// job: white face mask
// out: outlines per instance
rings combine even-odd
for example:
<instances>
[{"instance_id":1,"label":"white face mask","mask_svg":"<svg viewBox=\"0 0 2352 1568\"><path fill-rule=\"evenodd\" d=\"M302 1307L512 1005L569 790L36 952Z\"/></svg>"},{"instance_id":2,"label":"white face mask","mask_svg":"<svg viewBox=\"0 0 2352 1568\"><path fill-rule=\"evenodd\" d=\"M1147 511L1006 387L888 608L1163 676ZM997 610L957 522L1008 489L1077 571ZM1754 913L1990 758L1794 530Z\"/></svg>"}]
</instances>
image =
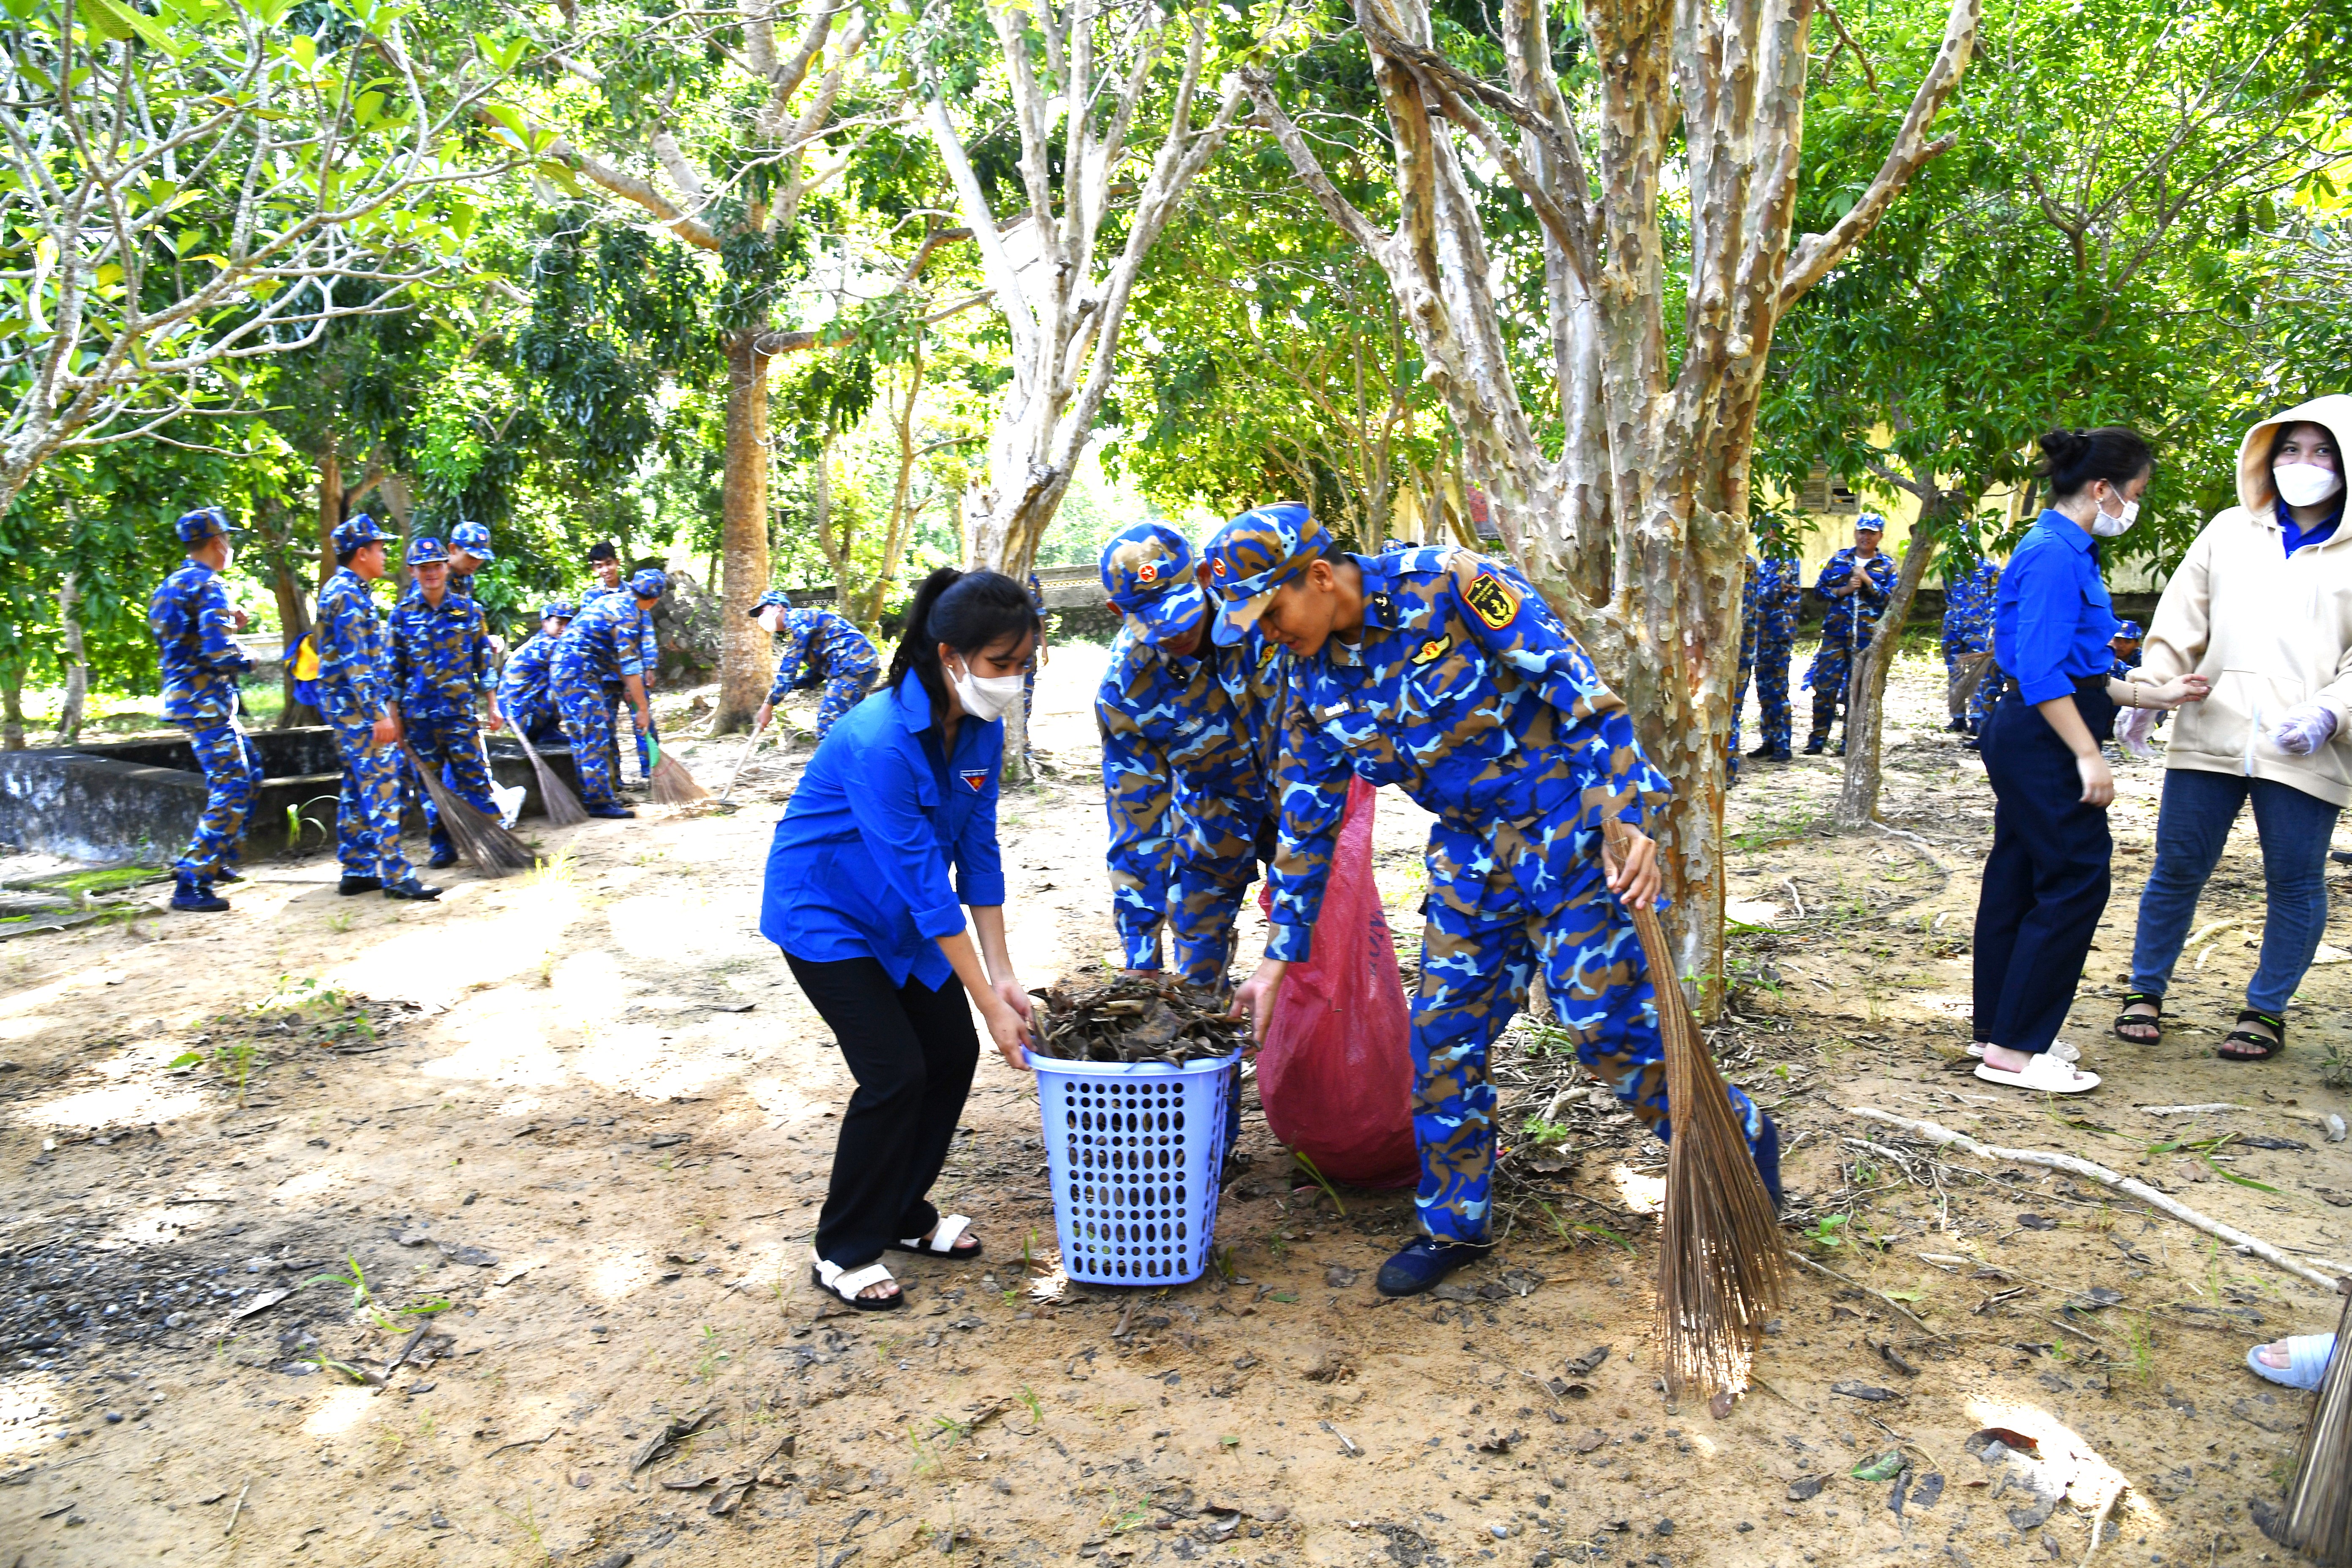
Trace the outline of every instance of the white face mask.
<instances>
[{"instance_id":1,"label":"white face mask","mask_svg":"<svg viewBox=\"0 0 2352 1568\"><path fill-rule=\"evenodd\" d=\"M983 721L992 721L1001 717L1021 695L1024 682L1020 675L983 679L972 675L968 667L961 671L950 668L946 671L960 704L966 714Z\"/></svg>"},{"instance_id":2,"label":"white face mask","mask_svg":"<svg viewBox=\"0 0 2352 1568\"><path fill-rule=\"evenodd\" d=\"M2138 514L2140 505L2135 500L2125 500L2119 514L2110 514L2102 510L2095 511L2090 530L2095 538L2111 538L2121 535L2133 526Z\"/></svg>"},{"instance_id":3,"label":"white face mask","mask_svg":"<svg viewBox=\"0 0 2352 1568\"><path fill-rule=\"evenodd\" d=\"M2343 477L2336 471L2310 463L2282 464L2273 469L2273 480L2279 495L2290 507L2305 507L2316 504L2336 495L2343 487Z\"/></svg>"}]
</instances>

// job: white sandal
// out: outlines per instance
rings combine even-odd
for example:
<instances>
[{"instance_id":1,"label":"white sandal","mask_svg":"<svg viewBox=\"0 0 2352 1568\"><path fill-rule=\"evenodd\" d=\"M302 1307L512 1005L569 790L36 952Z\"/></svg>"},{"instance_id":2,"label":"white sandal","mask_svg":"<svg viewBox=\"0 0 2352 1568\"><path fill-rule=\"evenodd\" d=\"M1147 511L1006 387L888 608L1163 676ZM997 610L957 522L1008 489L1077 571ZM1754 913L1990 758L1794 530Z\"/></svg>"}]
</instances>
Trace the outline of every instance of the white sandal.
<instances>
[{"instance_id":1,"label":"white sandal","mask_svg":"<svg viewBox=\"0 0 2352 1568\"><path fill-rule=\"evenodd\" d=\"M2060 1040L2053 1042L2043 1054L2061 1061L2072 1063L2080 1061L2080 1049L2071 1042ZM1982 1059L1986 1048L1983 1042L1971 1042L1966 1049L1969 1057Z\"/></svg>"},{"instance_id":2,"label":"white sandal","mask_svg":"<svg viewBox=\"0 0 2352 1568\"><path fill-rule=\"evenodd\" d=\"M860 1292L880 1283L897 1284L887 1267L878 1261L851 1271L821 1258L812 1258L812 1282L850 1307L860 1311L893 1310L906 1305L904 1291L895 1289L888 1296L867 1298Z\"/></svg>"},{"instance_id":3,"label":"white sandal","mask_svg":"<svg viewBox=\"0 0 2352 1568\"><path fill-rule=\"evenodd\" d=\"M960 1261L976 1258L982 1255L982 1248L976 1237L969 1249L958 1250L956 1244L967 1235L973 1222L970 1217L958 1215L944 1216L935 1225L929 1241L919 1237L903 1239L888 1245L888 1248L921 1256L947 1257Z\"/></svg>"},{"instance_id":4,"label":"white sandal","mask_svg":"<svg viewBox=\"0 0 2352 1568\"><path fill-rule=\"evenodd\" d=\"M1981 1062L1975 1068L1974 1077L1985 1081L2039 1093L2078 1094L2096 1088L2102 1081L2098 1074L2083 1071L2046 1052L2031 1057L2027 1068L2018 1071L2004 1070Z\"/></svg>"}]
</instances>

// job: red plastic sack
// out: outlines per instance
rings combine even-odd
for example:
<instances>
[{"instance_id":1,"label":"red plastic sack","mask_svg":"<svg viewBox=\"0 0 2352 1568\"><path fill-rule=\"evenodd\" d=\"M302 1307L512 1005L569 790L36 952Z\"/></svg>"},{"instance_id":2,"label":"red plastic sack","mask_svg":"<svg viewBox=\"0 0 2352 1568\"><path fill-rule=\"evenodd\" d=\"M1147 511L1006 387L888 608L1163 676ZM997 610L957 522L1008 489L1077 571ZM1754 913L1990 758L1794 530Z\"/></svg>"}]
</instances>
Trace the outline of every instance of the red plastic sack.
<instances>
[{"instance_id":1,"label":"red plastic sack","mask_svg":"<svg viewBox=\"0 0 2352 1568\"><path fill-rule=\"evenodd\" d=\"M1373 786L1360 778L1351 782L1327 891L1314 932L1311 958L1286 972L1257 1062L1256 1077L1267 1124L1281 1143L1309 1157L1323 1176L1335 1183L1375 1188L1412 1184L1420 1175L1412 1128L1409 1012L1372 870ZM1270 908L1270 889L1261 889L1261 906Z\"/></svg>"}]
</instances>

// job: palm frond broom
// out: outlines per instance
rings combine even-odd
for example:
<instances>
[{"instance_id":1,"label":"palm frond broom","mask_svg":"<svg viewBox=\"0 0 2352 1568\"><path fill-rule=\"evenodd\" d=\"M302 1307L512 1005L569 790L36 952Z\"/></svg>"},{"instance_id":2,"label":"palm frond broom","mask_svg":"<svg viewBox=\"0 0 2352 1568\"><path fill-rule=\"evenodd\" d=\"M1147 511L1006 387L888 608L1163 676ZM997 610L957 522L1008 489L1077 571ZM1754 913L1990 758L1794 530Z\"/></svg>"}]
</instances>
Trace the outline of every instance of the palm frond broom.
<instances>
[{"instance_id":1,"label":"palm frond broom","mask_svg":"<svg viewBox=\"0 0 2352 1568\"><path fill-rule=\"evenodd\" d=\"M722 805L730 801L732 791L751 757L756 752L767 726L767 719L761 719L754 727L745 747L719 797Z\"/></svg>"},{"instance_id":2,"label":"palm frond broom","mask_svg":"<svg viewBox=\"0 0 2352 1568\"><path fill-rule=\"evenodd\" d=\"M2352 1355L2344 1354L2347 1333L2352 1333L2352 1299L2347 1299L2336 1335L2334 1347L2298 1453L2295 1471L2283 1504L2272 1510L2258 1504L2250 1510L2259 1527L2271 1540L2319 1563L2331 1565L2352 1564ZM2338 1286L2352 1298L2352 1279Z\"/></svg>"},{"instance_id":3,"label":"palm frond broom","mask_svg":"<svg viewBox=\"0 0 2352 1568\"><path fill-rule=\"evenodd\" d=\"M536 858L530 847L489 816L459 797L403 741L402 745L411 767L429 795L443 829L462 857L486 876L497 878L534 866Z\"/></svg>"},{"instance_id":4,"label":"palm frond broom","mask_svg":"<svg viewBox=\"0 0 2352 1568\"><path fill-rule=\"evenodd\" d=\"M647 737L654 763L649 781L651 800L660 804L687 804L709 798L709 792L698 784L682 763L664 752L658 738Z\"/></svg>"},{"instance_id":5,"label":"palm frond broom","mask_svg":"<svg viewBox=\"0 0 2352 1568\"><path fill-rule=\"evenodd\" d=\"M588 821L587 813L576 795L551 770L519 725L513 731L533 766L544 812L551 826L567 826Z\"/></svg>"},{"instance_id":6,"label":"palm frond broom","mask_svg":"<svg viewBox=\"0 0 2352 1568\"><path fill-rule=\"evenodd\" d=\"M1670 1113L1670 1152L1663 1210L1657 1296L1658 1326L1669 1396L1698 1390L1727 1410L1727 1400L1746 1388L1757 1338L1783 1299L1790 1268L1776 1208L1762 1183L1742 1127L1682 993L1667 941L1654 909L1630 910L1647 962L1662 1037ZM1622 857L1629 829L1613 819L1604 823L1604 838L1614 856Z\"/></svg>"}]
</instances>

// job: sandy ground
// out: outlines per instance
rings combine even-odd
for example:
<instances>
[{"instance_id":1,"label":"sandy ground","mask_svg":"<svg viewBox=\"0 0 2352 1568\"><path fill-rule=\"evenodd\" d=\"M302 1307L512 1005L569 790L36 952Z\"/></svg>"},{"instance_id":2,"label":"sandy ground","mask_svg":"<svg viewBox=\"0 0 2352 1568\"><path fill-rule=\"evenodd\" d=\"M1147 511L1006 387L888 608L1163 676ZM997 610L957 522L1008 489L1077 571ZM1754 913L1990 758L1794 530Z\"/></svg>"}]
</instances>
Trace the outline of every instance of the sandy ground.
<instances>
[{"instance_id":1,"label":"sandy ground","mask_svg":"<svg viewBox=\"0 0 2352 1568\"><path fill-rule=\"evenodd\" d=\"M1753 771L1734 795L1738 1016L1716 1035L1719 1056L1789 1128L1792 1247L1843 1277L1804 1271L1729 1416L1664 1402L1650 1332L1659 1150L1580 1092L1538 1028L1515 1026L1497 1068L1506 1089L1505 1245L1436 1300L1381 1301L1370 1276L1408 1228L1404 1195L1299 1192L1253 1104L1217 1228L1234 1273L1168 1291L1100 1291L1059 1281L1031 1086L987 1057L940 1196L977 1219L990 1256L975 1267L906 1260L907 1312L828 1313L804 1267L846 1075L755 919L764 847L796 767L764 765L734 816L666 816L544 834L551 868L495 884L460 876L433 907L337 897L330 860L259 867L229 915L119 921L0 946L0 1564L240 1563L877 1563L921 1551L1002 1563L2079 1563L2096 1511L2120 1489L2097 1561L2198 1564L2284 1559L2248 1521L2248 1500L2276 1495L2305 1406L2240 1364L2252 1340L2328 1326L2327 1294L2080 1179L1955 1156L1935 1161L1850 1113L1873 1105L2002 1144L2076 1152L2330 1268L2351 1254L2352 1145L2328 1142L2326 1059L2345 1047L2345 968L2315 969L2279 1062L2232 1067L2210 1054L2251 968L2263 910L2252 829L2234 837L2194 956L2165 1043L2135 1049L2107 1036L2154 822L2156 766L2122 771L2117 890L2070 1034L2108 1081L2088 1100L2044 1109L1953 1070L1967 1037L1968 940L1991 802L1979 768L1939 726L1941 671L1899 669L1885 831L1836 838L1814 826L1836 780L1826 761ZM1039 736L1050 779L1003 809L1015 960L1040 986L1110 952L1088 692L1100 651L1070 647L1047 673ZM1413 930L1423 818L1392 795L1381 802L1380 878L1399 927ZM2037 1438L2047 1470L1979 1461L1963 1445L1988 1426ZM2159 1141L2228 1133L2286 1144L2150 1152ZM1518 1129L1549 1105L1567 1145L1538 1150ZM678 744L708 783L735 750ZM2241 1110L2157 1118L2137 1108L2217 1101ZM1889 1452L1903 1479L1851 1476Z\"/></svg>"}]
</instances>

